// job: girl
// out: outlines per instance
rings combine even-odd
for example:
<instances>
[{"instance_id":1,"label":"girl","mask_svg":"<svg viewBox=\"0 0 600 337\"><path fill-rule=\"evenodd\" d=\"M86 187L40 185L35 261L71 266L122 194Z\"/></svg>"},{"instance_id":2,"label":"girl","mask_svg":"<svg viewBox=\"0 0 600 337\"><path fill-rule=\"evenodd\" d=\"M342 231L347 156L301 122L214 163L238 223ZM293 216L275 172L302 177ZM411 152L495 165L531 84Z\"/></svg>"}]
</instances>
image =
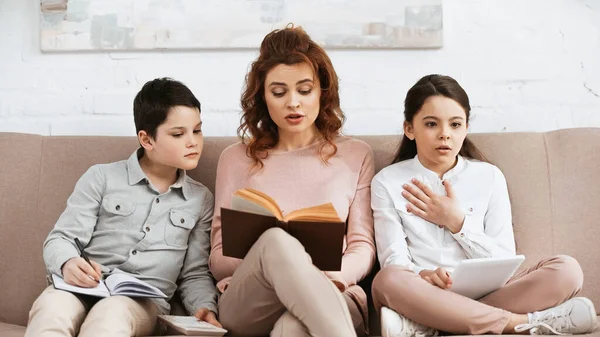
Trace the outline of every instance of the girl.
<instances>
[{"instance_id":1,"label":"girl","mask_svg":"<svg viewBox=\"0 0 600 337\"><path fill-rule=\"evenodd\" d=\"M404 136L393 164L378 173L372 183L372 208L374 212L376 244L382 269L375 278L372 291L376 309L381 311L383 337L437 335L437 330L458 334L493 334L527 332L534 334L587 333L595 327L596 315L592 302L585 298L572 298L582 288L583 276L578 262L567 255L548 258L512 277L504 287L476 301L447 290L452 286L452 270L462 259L513 256L515 252L509 196L504 176L498 168L488 163L467 137L470 108L468 96L455 80L447 76L431 75L422 78L408 91L405 102Z\"/></svg>"},{"instance_id":2,"label":"girl","mask_svg":"<svg viewBox=\"0 0 600 337\"><path fill-rule=\"evenodd\" d=\"M222 293L219 303L220 322L235 335L253 336L313 336L344 337L365 334L366 293L356 284L368 274L375 260L372 213L370 207L370 182L375 172L371 148L363 142L340 136L344 115L340 109L337 77L329 57L301 28L288 27L268 34L262 43L258 59L252 64L241 100L243 115L239 132L243 141L224 150L218 164L216 186L215 214L212 225L210 267ZM342 220L348 222L341 271L324 273L315 267L303 247L296 239L279 229L268 230L260 237L243 260L222 256L221 207L230 207L232 194L240 188L255 188L273 197L285 212L331 202Z\"/></svg>"}]
</instances>

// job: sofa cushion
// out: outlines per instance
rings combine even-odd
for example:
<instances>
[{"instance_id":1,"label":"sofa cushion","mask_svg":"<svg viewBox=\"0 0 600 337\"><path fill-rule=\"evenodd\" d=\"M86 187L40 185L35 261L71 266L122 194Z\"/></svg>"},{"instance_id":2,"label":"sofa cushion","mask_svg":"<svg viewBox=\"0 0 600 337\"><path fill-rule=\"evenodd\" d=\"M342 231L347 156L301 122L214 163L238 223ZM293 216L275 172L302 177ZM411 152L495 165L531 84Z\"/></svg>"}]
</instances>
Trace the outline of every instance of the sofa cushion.
<instances>
[{"instance_id":1,"label":"sofa cushion","mask_svg":"<svg viewBox=\"0 0 600 337\"><path fill-rule=\"evenodd\" d=\"M33 239L47 236L46 228L40 226L37 209L38 201L40 169L43 137L34 135L0 133L0 245L0 303L0 322L4 322L25 325L28 312L33 301L39 294L44 283L44 267L41 263L41 241Z\"/></svg>"},{"instance_id":2,"label":"sofa cushion","mask_svg":"<svg viewBox=\"0 0 600 337\"><path fill-rule=\"evenodd\" d=\"M23 326L16 325L4 323L0 322L0 336L5 337L23 337L25 333L26 328Z\"/></svg>"},{"instance_id":3,"label":"sofa cushion","mask_svg":"<svg viewBox=\"0 0 600 337\"><path fill-rule=\"evenodd\" d=\"M513 212L513 219L518 251L528 256L524 266L530 266L542 258L559 254L571 255L579 260L585 273L583 296L589 296L600 310L600 287L596 281L600 275L600 257L597 252L600 241L600 215L597 209L600 204L600 186L596 178L600 170L600 128L563 130L544 133L501 133L468 135L473 141L504 173L507 179ZM79 177L92 165L126 159L138 146L135 137L50 137L20 134L0 133L0 192L0 269L8 272L0 273L0 322L25 325L28 312L33 302L45 287L44 268L42 257L42 243L65 207L65 203ZM213 191L218 159L222 150L238 140L233 137L206 137L204 150L197 168L189 172L190 176L204 184ZM400 137L396 135L356 137L372 145L377 171L389 164L395 153Z\"/></svg>"},{"instance_id":4,"label":"sofa cushion","mask_svg":"<svg viewBox=\"0 0 600 337\"><path fill-rule=\"evenodd\" d=\"M569 255L577 259L582 267L584 274L584 282L583 289L579 296L586 296L593 300L598 314L600 311L600 236L600 160L600 129L568 129L547 133L545 137L548 151L549 179L551 183L552 221L550 227L553 233L551 240L555 254L564 254Z\"/></svg>"}]
</instances>

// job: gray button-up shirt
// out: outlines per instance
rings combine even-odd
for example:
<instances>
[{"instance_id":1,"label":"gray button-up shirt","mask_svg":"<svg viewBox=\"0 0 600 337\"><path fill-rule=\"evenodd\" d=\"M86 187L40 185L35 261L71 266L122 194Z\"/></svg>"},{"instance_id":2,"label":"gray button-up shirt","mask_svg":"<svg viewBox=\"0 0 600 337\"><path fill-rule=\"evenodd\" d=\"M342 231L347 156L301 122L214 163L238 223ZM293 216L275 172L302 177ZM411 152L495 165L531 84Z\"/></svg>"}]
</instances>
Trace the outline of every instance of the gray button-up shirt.
<instances>
[{"instance_id":1,"label":"gray button-up shirt","mask_svg":"<svg viewBox=\"0 0 600 337\"><path fill-rule=\"evenodd\" d=\"M101 264L104 277L112 273L127 273L158 288L171 298L179 285L182 301L190 314L203 307L216 312L217 292L208 265L210 246L210 233L214 202L213 196L206 187L187 176L184 170L179 170L178 180L162 195L150 182L140 167L137 151L127 160L106 164L94 165L80 178L67 202L67 206L44 243L43 256L49 273L62 275L61 268L66 261L79 255L73 238L79 238L91 260ZM165 299L156 299L161 313L169 313L170 307Z\"/></svg>"}]
</instances>

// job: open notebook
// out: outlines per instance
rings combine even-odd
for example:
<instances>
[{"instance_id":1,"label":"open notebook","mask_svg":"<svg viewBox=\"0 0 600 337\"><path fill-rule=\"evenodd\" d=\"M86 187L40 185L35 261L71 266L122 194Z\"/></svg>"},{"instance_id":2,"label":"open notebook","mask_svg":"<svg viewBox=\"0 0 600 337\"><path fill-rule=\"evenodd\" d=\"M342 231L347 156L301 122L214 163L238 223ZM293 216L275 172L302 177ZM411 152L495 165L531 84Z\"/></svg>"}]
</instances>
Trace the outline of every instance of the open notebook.
<instances>
[{"instance_id":1,"label":"open notebook","mask_svg":"<svg viewBox=\"0 0 600 337\"><path fill-rule=\"evenodd\" d=\"M99 297L107 297L115 295L119 295L131 297L158 298L168 298L161 290L147 283L127 274L116 273L109 276L105 280L101 280L97 286L93 288L86 288L70 285L65 282L63 278L55 274L52 275L53 284L55 288L71 292L76 293Z\"/></svg>"}]
</instances>

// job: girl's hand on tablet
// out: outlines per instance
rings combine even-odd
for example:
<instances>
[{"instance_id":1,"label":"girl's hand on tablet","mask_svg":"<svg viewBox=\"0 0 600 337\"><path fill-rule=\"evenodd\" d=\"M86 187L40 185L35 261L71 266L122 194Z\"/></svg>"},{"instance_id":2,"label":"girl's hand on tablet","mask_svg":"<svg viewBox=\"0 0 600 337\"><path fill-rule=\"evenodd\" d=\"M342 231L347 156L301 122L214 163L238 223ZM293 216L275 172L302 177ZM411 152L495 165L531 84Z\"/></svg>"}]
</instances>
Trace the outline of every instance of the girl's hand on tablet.
<instances>
[{"instance_id":1,"label":"girl's hand on tablet","mask_svg":"<svg viewBox=\"0 0 600 337\"><path fill-rule=\"evenodd\" d=\"M439 268L435 270L422 270L419 274L423 279L429 283L442 289L449 289L452 284L452 280L450 274L443 268Z\"/></svg>"}]
</instances>

